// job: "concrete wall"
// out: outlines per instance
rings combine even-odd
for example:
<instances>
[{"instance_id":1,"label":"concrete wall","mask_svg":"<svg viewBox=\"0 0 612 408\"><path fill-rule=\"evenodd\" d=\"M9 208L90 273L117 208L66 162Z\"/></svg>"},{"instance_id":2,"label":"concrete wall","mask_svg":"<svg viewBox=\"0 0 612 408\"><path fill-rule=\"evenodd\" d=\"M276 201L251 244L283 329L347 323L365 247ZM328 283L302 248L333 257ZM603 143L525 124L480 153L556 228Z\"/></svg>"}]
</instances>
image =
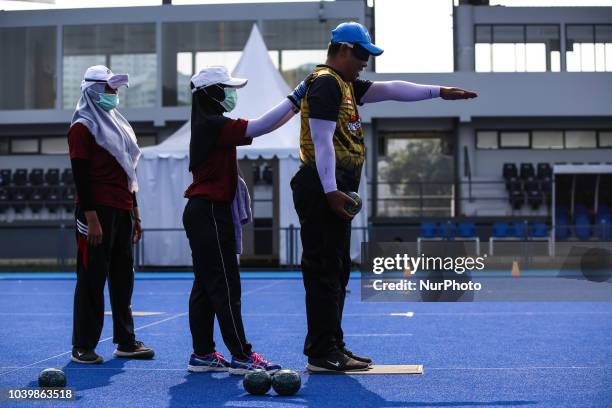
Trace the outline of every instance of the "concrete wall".
<instances>
[{"instance_id":1,"label":"concrete wall","mask_svg":"<svg viewBox=\"0 0 612 408\"><path fill-rule=\"evenodd\" d=\"M68 155L10 155L8 156L0 156L0 168L4 169L8 168L11 169L24 168L26 169L41 168L45 170L51 168L60 168L60 174L63 168L70 168L70 161Z\"/></svg>"}]
</instances>

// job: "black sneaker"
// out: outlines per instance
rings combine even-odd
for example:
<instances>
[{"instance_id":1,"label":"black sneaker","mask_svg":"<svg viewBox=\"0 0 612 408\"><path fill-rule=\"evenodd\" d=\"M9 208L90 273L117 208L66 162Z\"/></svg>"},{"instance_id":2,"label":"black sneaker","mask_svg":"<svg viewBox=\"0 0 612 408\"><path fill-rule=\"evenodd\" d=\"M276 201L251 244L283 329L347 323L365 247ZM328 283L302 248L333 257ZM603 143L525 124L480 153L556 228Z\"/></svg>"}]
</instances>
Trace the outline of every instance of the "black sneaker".
<instances>
[{"instance_id":1,"label":"black sneaker","mask_svg":"<svg viewBox=\"0 0 612 408\"><path fill-rule=\"evenodd\" d=\"M143 342L139 341L135 341L130 344L119 344L114 352L117 357L127 358L142 359L152 359L154 356L154 350L145 346Z\"/></svg>"},{"instance_id":2,"label":"black sneaker","mask_svg":"<svg viewBox=\"0 0 612 408\"><path fill-rule=\"evenodd\" d=\"M94 350L89 350L73 347L72 351L71 360L74 362L84 364L100 364L103 362L103 358L97 354L96 354Z\"/></svg>"},{"instance_id":3,"label":"black sneaker","mask_svg":"<svg viewBox=\"0 0 612 408\"><path fill-rule=\"evenodd\" d=\"M308 358L307 370L314 372L337 372L360 371L364 371L368 370L369 366L367 363L361 362L354 359L339 351L334 351L325 357L317 358Z\"/></svg>"},{"instance_id":4,"label":"black sneaker","mask_svg":"<svg viewBox=\"0 0 612 408\"><path fill-rule=\"evenodd\" d=\"M345 355L357 361L361 362L366 363L370 366L373 364L373 360L371 358L363 356L359 356L354 354L349 350L345 347L340 350L345 354Z\"/></svg>"}]
</instances>

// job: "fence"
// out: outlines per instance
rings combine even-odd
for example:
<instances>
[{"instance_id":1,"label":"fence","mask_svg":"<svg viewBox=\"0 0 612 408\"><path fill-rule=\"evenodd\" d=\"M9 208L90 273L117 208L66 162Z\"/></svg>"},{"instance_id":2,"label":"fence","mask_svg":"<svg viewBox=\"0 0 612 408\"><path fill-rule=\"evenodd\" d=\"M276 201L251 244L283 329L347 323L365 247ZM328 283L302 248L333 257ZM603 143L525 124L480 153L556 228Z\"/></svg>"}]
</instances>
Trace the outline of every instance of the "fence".
<instances>
[{"instance_id":1,"label":"fence","mask_svg":"<svg viewBox=\"0 0 612 408\"><path fill-rule=\"evenodd\" d=\"M76 254L75 233L73 225L63 225L57 226L0 226L0 266L11 271L16 267L40 267L65 270L73 268ZM277 231L280 242L276 251L268 253L245 251L242 256L243 266L253 266L249 259L256 257L267 259L266 266L293 268L299 266L301 254L300 228L291 226ZM359 241L388 242L416 242L420 234L419 225L405 225L371 226L352 229L352 233ZM584 225L565 225L558 228L557 235L567 236L567 242L596 242L609 240L612 236L612 225L591 225L587 234ZM140 268L154 266L147 262L146 244L153 234L163 234L172 240L181 237L186 241L181 247L190 257L190 251L183 228L172 229L144 229L142 240L135 247L135 267ZM482 243L483 253L490 247L485 244L493 234L490 224L476 225L476 234ZM254 243L264 234L268 240L273 228L251 228ZM526 232L524 236L510 237L516 241L531 242L532 237ZM555 239L551 239L551 244L554 252ZM162 256L168 255L161 246ZM185 263L177 266L189 266ZM281 258L285 261L280 264Z\"/></svg>"}]
</instances>

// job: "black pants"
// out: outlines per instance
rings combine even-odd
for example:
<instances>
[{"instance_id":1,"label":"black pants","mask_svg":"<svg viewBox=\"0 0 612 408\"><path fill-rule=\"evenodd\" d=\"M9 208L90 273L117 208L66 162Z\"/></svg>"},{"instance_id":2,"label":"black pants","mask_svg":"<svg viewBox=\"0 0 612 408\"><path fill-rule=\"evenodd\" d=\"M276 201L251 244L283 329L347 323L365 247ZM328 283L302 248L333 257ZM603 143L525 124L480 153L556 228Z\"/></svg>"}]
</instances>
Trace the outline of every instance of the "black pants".
<instances>
[{"instance_id":1,"label":"black pants","mask_svg":"<svg viewBox=\"0 0 612 408\"><path fill-rule=\"evenodd\" d=\"M74 299L73 337L72 342L75 347L87 349L94 349L99 341L104 321L104 288L106 280L108 280L113 322L113 343L128 344L135 340L134 329L131 307L131 299L134 285L133 248L132 244L133 230L131 211L102 206L95 208L102 229L103 239L101 244L95 247L87 244L87 223L82 209L77 206L75 214L76 221L77 257L77 280Z\"/></svg>"},{"instance_id":2,"label":"black pants","mask_svg":"<svg viewBox=\"0 0 612 408\"><path fill-rule=\"evenodd\" d=\"M194 352L203 356L216 350L213 338L214 318L216 315L224 342L233 356L239 358L245 358L251 355L252 349L245 336L241 312L241 285L236 253L235 233L230 204L212 202L200 197L189 198L183 214L183 222L192 252L194 275L194 281L189 301L189 320Z\"/></svg>"},{"instance_id":3,"label":"black pants","mask_svg":"<svg viewBox=\"0 0 612 408\"><path fill-rule=\"evenodd\" d=\"M351 224L337 216L330 208L317 176L312 174L312 169L304 167L296 174L291 183L295 208L301 224L301 237L303 250L301 264L304 285L306 293L306 304L308 332L304 343L304 354L310 357L321 357L338 348L344 347L343 334L341 324L347 285L349 280L351 263L350 250Z\"/></svg>"}]
</instances>

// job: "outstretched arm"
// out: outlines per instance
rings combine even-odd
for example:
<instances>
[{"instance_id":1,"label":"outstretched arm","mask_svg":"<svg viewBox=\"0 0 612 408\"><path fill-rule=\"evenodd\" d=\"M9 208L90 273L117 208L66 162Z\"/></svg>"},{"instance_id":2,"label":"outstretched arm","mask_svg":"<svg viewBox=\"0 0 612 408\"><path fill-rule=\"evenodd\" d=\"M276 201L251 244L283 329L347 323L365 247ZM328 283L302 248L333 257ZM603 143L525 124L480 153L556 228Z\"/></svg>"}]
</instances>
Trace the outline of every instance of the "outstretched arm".
<instances>
[{"instance_id":1,"label":"outstretched arm","mask_svg":"<svg viewBox=\"0 0 612 408\"><path fill-rule=\"evenodd\" d=\"M312 81L313 77L311 74L298 84L294 90L288 95L286 99L282 101L259 118L250 120L249 119L245 136L253 138L273 131L283 125L297 113L299 112L301 100L305 95Z\"/></svg>"},{"instance_id":2,"label":"outstretched arm","mask_svg":"<svg viewBox=\"0 0 612 408\"><path fill-rule=\"evenodd\" d=\"M384 101L399 101L404 102L417 101L441 97L444 99L470 99L476 97L476 93L458 88L443 87L435 85L425 85L404 81L378 81L373 83L365 93L361 100L364 103L372 103Z\"/></svg>"},{"instance_id":3,"label":"outstretched arm","mask_svg":"<svg viewBox=\"0 0 612 408\"><path fill-rule=\"evenodd\" d=\"M271 132L284 124L296 114L295 105L288 99L284 99L280 103L258 118L249 120L246 131L246 136L252 138L260 136Z\"/></svg>"}]
</instances>

